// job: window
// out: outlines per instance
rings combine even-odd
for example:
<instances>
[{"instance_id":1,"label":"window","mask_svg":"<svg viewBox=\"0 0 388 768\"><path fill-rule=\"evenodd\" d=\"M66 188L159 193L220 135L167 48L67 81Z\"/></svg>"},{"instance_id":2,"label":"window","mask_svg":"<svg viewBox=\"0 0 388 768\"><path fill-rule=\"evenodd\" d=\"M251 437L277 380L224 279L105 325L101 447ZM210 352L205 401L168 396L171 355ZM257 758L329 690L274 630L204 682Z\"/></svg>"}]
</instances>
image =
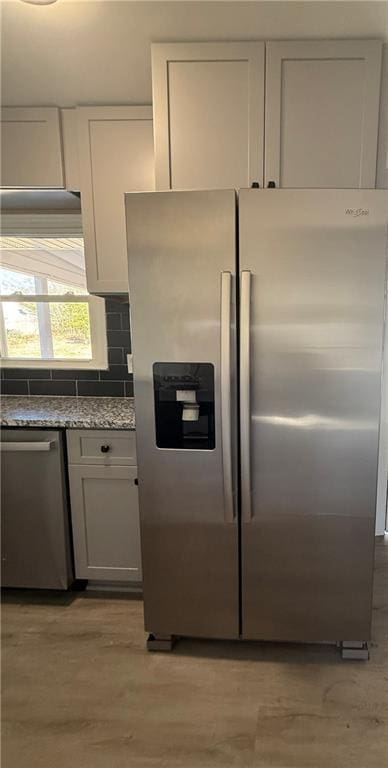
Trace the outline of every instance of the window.
<instances>
[{"instance_id":1,"label":"window","mask_svg":"<svg viewBox=\"0 0 388 768\"><path fill-rule=\"evenodd\" d=\"M8 367L99 369L107 368L107 352L104 299L88 295L86 284L83 240L82 236L52 235L47 236L0 235L1 264L0 269L0 337L2 365Z\"/></svg>"}]
</instances>

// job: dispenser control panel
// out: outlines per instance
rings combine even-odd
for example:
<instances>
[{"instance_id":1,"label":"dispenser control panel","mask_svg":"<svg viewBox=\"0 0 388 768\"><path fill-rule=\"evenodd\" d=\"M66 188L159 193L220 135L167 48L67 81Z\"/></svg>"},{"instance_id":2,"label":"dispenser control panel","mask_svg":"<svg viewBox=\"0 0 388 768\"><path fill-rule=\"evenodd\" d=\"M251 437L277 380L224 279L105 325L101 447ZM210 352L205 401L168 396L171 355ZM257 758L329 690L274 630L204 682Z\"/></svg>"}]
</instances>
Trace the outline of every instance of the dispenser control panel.
<instances>
[{"instance_id":1,"label":"dispenser control panel","mask_svg":"<svg viewBox=\"0 0 388 768\"><path fill-rule=\"evenodd\" d=\"M196 363L158 362L153 364L153 382L154 386L156 443L159 448L181 449L194 449L211 450L215 448L214 378L214 366L209 363Z\"/></svg>"}]
</instances>

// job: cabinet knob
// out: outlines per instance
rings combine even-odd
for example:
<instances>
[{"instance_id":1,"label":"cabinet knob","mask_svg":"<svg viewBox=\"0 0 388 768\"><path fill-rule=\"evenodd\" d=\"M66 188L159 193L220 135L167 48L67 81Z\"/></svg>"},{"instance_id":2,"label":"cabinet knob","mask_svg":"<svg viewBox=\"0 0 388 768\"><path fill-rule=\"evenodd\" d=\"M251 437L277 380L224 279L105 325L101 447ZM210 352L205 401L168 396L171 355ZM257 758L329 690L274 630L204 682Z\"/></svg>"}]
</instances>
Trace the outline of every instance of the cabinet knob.
<instances>
[{"instance_id":1,"label":"cabinet knob","mask_svg":"<svg viewBox=\"0 0 388 768\"><path fill-rule=\"evenodd\" d=\"M110 449L110 446L105 444L106 445L101 445L101 447L100 449L102 453L108 453Z\"/></svg>"}]
</instances>

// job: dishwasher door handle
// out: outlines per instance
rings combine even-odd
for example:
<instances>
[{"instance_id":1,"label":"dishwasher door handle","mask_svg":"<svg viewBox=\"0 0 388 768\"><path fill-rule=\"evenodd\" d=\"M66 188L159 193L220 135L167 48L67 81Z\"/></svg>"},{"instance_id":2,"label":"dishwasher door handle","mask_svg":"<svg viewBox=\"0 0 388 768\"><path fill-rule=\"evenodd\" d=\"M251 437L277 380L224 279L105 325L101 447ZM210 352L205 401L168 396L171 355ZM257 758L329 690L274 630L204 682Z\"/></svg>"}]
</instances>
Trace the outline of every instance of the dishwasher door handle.
<instances>
[{"instance_id":1,"label":"dishwasher door handle","mask_svg":"<svg viewBox=\"0 0 388 768\"><path fill-rule=\"evenodd\" d=\"M52 447L56 441L51 441L21 442L12 442L2 441L0 444L0 450L4 452L36 452L49 451Z\"/></svg>"}]
</instances>

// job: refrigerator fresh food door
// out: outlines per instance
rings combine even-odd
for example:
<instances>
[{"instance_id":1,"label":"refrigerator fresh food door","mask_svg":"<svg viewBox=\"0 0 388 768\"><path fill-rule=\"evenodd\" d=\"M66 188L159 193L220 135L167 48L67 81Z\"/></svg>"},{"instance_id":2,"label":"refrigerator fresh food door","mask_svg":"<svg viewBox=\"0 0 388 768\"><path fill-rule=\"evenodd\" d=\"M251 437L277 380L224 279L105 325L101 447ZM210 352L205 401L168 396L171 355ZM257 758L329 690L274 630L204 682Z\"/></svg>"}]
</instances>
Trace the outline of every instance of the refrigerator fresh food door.
<instances>
[{"instance_id":1,"label":"refrigerator fresh food door","mask_svg":"<svg viewBox=\"0 0 388 768\"><path fill-rule=\"evenodd\" d=\"M387 236L388 193L382 191L322 190L244 190L239 195L241 310L241 457L242 537L242 637L293 641L368 640L370 632L379 418Z\"/></svg>"},{"instance_id":2,"label":"refrigerator fresh food door","mask_svg":"<svg viewBox=\"0 0 388 768\"><path fill-rule=\"evenodd\" d=\"M146 630L157 635L175 634L232 638L239 633L237 503L236 499L237 469L235 272L236 250L236 208L235 191L139 193L126 196L132 338L133 347L142 552Z\"/></svg>"}]
</instances>

